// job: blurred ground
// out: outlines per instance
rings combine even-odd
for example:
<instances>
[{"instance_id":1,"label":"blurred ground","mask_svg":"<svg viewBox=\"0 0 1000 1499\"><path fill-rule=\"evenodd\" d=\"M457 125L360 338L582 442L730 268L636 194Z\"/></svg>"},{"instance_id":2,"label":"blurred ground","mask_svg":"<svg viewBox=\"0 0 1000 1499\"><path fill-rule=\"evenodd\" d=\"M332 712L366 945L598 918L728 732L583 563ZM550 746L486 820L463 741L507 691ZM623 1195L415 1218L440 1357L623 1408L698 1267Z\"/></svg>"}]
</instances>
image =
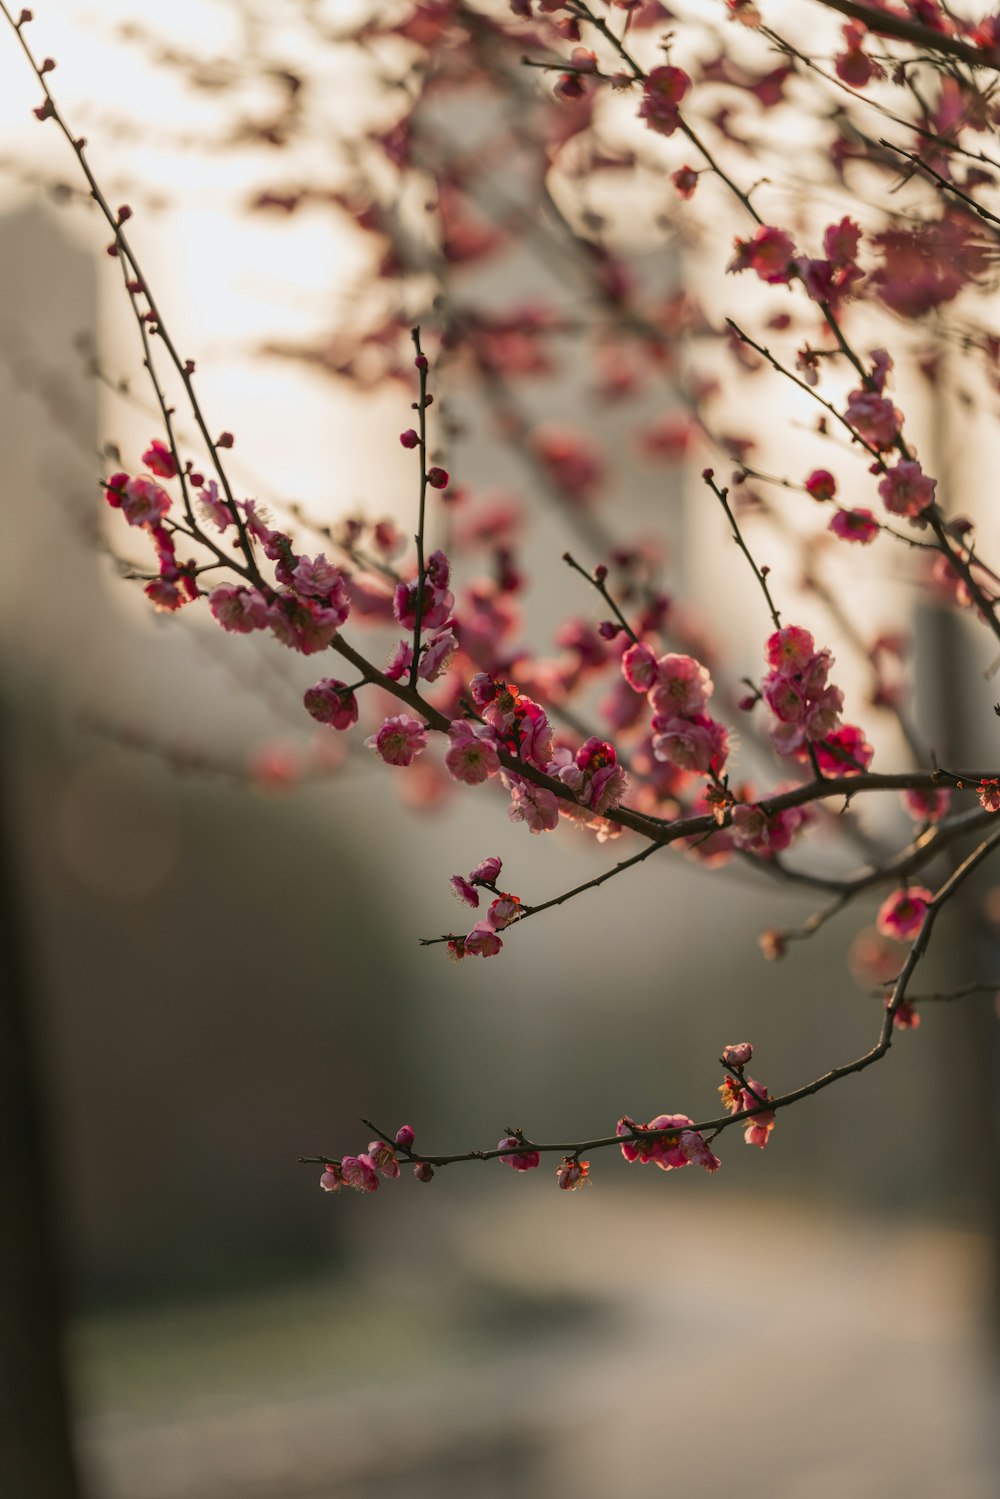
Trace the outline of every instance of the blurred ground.
<instances>
[{"instance_id":1,"label":"blurred ground","mask_svg":"<svg viewBox=\"0 0 1000 1499\"><path fill-rule=\"evenodd\" d=\"M998 1381L988 1365L984 1305L989 1246L975 1234L941 1227L853 1218L719 1193L719 1182L682 1183L649 1175L632 1189L605 1186L557 1199L536 1179L515 1180L470 1201L436 1182L417 1200L415 1183L392 1186L397 1232L392 1244L361 1217L374 1202L354 1198L329 1203L371 1245L364 1272L180 1309L81 1321L74 1338L86 1469L101 1499L411 1499L474 1494L479 1499L601 1499L675 1493L707 1499L760 1490L777 1499L925 1499L986 1499L996 1493Z\"/></svg>"}]
</instances>

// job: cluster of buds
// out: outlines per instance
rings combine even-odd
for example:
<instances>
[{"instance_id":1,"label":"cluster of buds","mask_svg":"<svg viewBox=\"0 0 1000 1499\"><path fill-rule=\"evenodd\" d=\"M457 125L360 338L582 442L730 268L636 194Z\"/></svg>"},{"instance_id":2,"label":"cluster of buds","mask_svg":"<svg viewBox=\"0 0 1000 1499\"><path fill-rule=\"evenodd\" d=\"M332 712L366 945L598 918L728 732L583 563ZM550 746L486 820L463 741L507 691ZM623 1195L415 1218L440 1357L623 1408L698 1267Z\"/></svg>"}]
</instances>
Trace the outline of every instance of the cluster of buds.
<instances>
[{"instance_id":1,"label":"cluster of buds","mask_svg":"<svg viewBox=\"0 0 1000 1499\"><path fill-rule=\"evenodd\" d=\"M373 1192L378 1189L380 1176L386 1179L397 1179L400 1175L400 1166L396 1150L409 1155L415 1136L411 1125L402 1125L396 1133L394 1145L383 1139L372 1141L365 1152L356 1156L346 1156L338 1161L327 1161L320 1179L320 1186L324 1191L335 1192L346 1186L362 1192ZM428 1162L413 1162L413 1175L421 1182L429 1182L435 1173Z\"/></svg>"}]
</instances>

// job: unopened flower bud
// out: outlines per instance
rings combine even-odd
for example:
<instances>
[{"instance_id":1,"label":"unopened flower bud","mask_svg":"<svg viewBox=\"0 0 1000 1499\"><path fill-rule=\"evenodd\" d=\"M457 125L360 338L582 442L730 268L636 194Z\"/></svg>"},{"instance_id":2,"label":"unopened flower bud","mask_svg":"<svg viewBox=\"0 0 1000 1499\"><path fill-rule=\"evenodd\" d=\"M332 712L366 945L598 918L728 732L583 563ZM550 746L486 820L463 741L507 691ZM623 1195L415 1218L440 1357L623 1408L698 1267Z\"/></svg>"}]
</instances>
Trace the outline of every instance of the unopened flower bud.
<instances>
[{"instance_id":1,"label":"unopened flower bud","mask_svg":"<svg viewBox=\"0 0 1000 1499\"><path fill-rule=\"evenodd\" d=\"M735 1068L742 1068L751 1060L753 1053L752 1043L747 1042L726 1046L722 1053L722 1060L728 1065Z\"/></svg>"},{"instance_id":2,"label":"unopened flower bud","mask_svg":"<svg viewBox=\"0 0 1000 1499\"><path fill-rule=\"evenodd\" d=\"M413 428L404 430L400 435L400 442L403 447L410 450L419 444L419 435Z\"/></svg>"},{"instance_id":3,"label":"unopened flower bud","mask_svg":"<svg viewBox=\"0 0 1000 1499\"><path fill-rule=\"evenodd\" d=\"M442 489L446 488L449 482L449 474L445 469L438 467L431 467L427 473L427 481L434 489Z\"/></svg>"},{"instance_id":4,"label":"unopened flower bud","mask_svg":"<svg viewBox=\"0 0 1000 1499\"><path fill-rule=\"evenodd\" d=\"M408 1125L403 1125L397 1131L395 1137L395 1143L402 1148L407 1149L412 1146L414 1139L414 1131L412 1127Z\"/></svg>"},{"instance_id":5,"label":"unopened flower bud","mask_svg":"<svg viewBox=\"0 0 1000 1499\"><path fill-rule=\"evenodd\" d=\"M413 1171L414 1177L421 1182L427 1182L431 1181L434 1175L434 1169L428 1162L420 1162L414 1166Z\"/></svg>"},{"instance_id":6,"label":"unopened flower bud","mask_svg":"<svg viewBox=\"0 0 1000 1499\"><path fill-rule=\"evenodd\" d=\"M600 637L605 640L610 641L615 639L621 631L621 626L613 620L602 620L597 627L597 631Z\"/></svg>"}]
</instances>

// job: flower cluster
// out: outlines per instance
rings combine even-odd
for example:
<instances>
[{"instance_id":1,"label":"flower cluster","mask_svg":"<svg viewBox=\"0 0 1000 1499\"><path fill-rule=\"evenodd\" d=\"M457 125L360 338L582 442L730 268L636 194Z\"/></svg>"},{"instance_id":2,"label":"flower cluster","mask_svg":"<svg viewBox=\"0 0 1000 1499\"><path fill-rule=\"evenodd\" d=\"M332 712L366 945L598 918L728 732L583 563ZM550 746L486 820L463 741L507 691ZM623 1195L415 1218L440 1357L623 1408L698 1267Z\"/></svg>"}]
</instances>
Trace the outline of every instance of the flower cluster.
<instances>
[{"instance_id":1,"label":"flower cluster","mask_svg":"<svg viewBox=\"0 0 1000 1499\"><path fill-rule=\"evenodd\" d=\"M347 1155L340 1160L327 1160L319 1184L324 1191L335 1192L346 1186L362 1192L375 1192L380 1185L379 1178L398 1179L401 1173L397 1149L409 1156L415 1133L410 1125L402 1125L396 1134L394 1145L381 1138L370 1142L366 1151L356 1156ZM433 1170L426 1162L415 1162L414 1175L419 1181L429 1181L433 1175Z\"/></svg>"},{"instance_id":2,"label":"flower cluster","mask_svg":"<svg viewBox=\"0 0 1000 1499\"><path fill-rule=\"evenodd\" d=\"M857 726L840 724L844 693L827 679L834 659L828 650L816 650L813 636L803 628L789 625L771 634L765 650L770 669L761 683L761 694L774 716L770 728L771 741L778 754L802 761L814 753L820 770L829 774L852 775L867 769L872 759L872 749Z\"/></svg>"}]
</instances>

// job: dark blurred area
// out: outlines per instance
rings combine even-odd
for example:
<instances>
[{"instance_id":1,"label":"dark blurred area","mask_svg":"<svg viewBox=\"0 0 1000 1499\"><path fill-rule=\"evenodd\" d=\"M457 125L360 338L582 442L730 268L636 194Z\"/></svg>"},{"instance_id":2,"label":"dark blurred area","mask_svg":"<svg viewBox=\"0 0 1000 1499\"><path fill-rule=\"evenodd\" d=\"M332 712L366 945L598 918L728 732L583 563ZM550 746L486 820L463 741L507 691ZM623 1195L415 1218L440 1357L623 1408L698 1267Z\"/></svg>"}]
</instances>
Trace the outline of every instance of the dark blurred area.
<instances>
[{"instance_id":1,"label":"dark blurred area","mask_svg":"<svg viewBox=\"0 0 1000 1499\"><path fill-rule=\"evenodd\" d=\"M325 1197L298 1155L364 1149L363 1114L392 1129L406 1119L434 1149L488 1146L510 1125L545 1139L604 1133L620 1114L713 1113L719 1047L751 1034L770 1086L793 1085L870 1044L878 1008L843 969L844 933L863 923L851 912L776 967L760 960L754 937L773 920L774 892L672 856L525 929L497 964L450 966L415 942L448 921L447 875L494 851L537 889L558 889L619 858L575 837L531 841L487 795L423 818L399 810L392 775L357 752L330 773L282 790L278 744L307 738L291 690L274 682L288 655L250 657L242 639L205 647L202 625L150 619L101 548L97 389L71 351L77 334L98 335L93 260L32 206L0 225L7 305L1 325L4 553L0 565L5 1083L10 1194L2 1239L6 1492L29 1499L318 1499L322 1496L627 1496L681 1490L708 1499L751 1481L780 1496L984 1496L995 1492L996 1018L992 997L927 1010L920 1034L902 1036L886 1063L789 1113L762 1155L728 1139L719 1177L663 1176L599 1157L592 1192L558 1193L548 1171L522 1180L496 1166L454 1168L425 1188L407 1178L370 1198ZM969 913L944 924L926 982L979 963L981 885ZM958 655L925 620L949 681ZM786 908L808 915L808 898L781 891Z\"/></svg>"}]
</instances>

